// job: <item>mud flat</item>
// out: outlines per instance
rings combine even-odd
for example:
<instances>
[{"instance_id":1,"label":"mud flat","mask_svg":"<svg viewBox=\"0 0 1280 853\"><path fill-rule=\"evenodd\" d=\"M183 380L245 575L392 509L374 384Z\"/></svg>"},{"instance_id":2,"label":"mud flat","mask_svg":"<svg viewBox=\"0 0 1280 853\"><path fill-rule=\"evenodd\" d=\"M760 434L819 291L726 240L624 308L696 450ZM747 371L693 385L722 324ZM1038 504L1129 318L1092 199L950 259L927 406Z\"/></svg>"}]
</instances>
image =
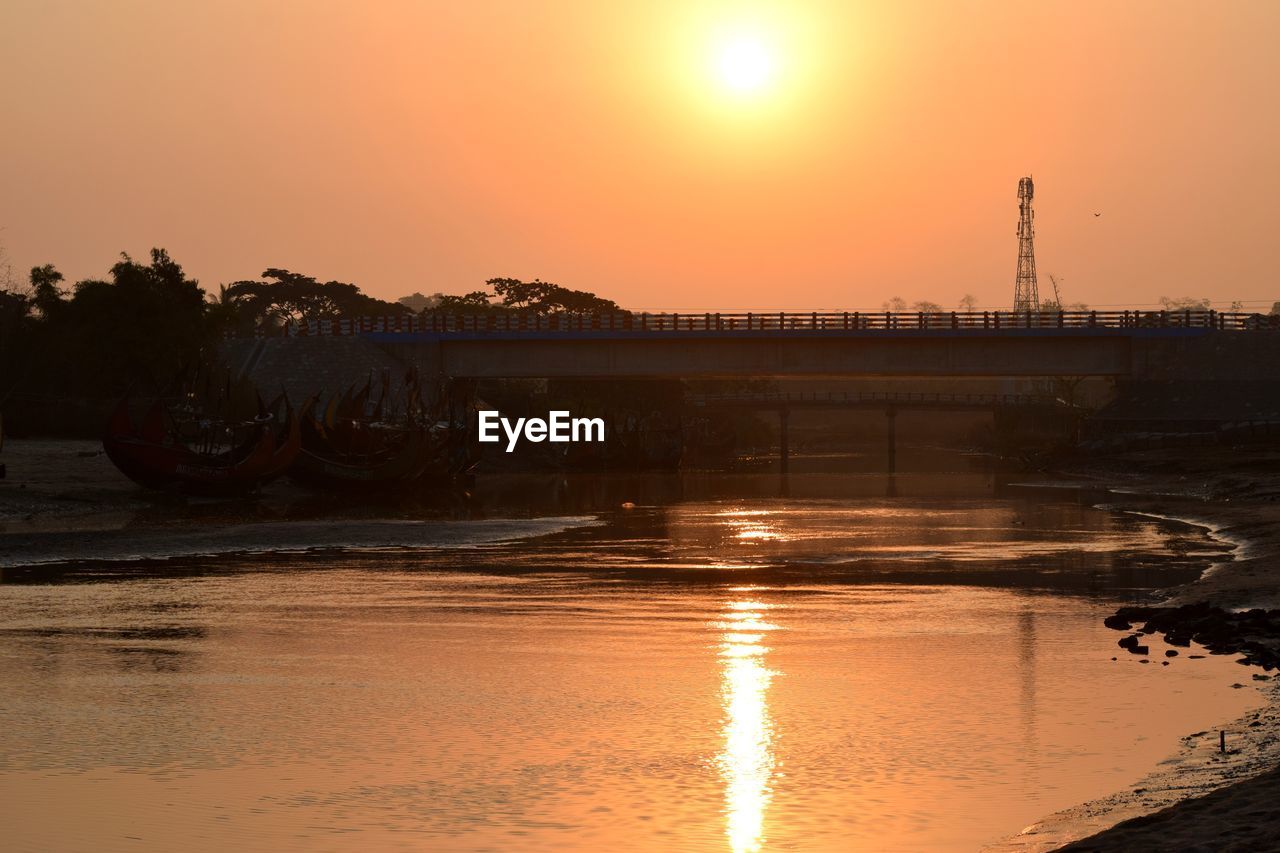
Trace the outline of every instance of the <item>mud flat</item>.
<instances>
[{"instance_id":1,"label":"mud flat","mask_svg":"<svg viewBox=\"0 0 1280 853\"><path fill-rule=\"evenodd\" d=\"M454 520L447 507L350 502L311 494L285 480L271 484L270 493L245 499L189 498L144 490L118 472L96 442L60 440L11 442L4 452L9 475L0 482L0 576L7 580L39 576L41 566L110 563L136 570L152 561L224 556L343 551L388 551L488 545L552 533L596 522L594 516L578 514L535 518L502 517ZM449 495L439 496L447 504Z\"/></svg>"}]
</instances>

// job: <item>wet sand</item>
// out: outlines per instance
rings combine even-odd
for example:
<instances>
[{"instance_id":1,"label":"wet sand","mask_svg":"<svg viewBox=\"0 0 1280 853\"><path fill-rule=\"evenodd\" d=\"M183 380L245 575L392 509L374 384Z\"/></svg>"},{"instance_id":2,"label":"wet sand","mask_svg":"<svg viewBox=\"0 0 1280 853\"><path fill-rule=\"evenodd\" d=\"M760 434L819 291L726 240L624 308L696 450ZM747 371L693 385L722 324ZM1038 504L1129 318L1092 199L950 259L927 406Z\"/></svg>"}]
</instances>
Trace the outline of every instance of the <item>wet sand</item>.
<instances>
[{"instance_id":1,"label":"wet sand","mask_svg":"<svg viewBox=\"0 0 1280 853\"><path fill-rule=\"evenodd\" d=\"M1237 720L1184 737L1177 753L1133 787L1049 816L1016 836L989 847L988 851L1014 851L1229 850L1273 849L1280 832L1280 673L1242 665L1238 679L1241 689L1257 686L1269 704ZM1071 467L1068 472L1119 492L1110 505L1134 512L1188 521L1209 528L1215 536L1236 546L1233 560L1216 565L1195 581L1170 590L1164 603L1171 607L1202 603L1230 611L1280 608L1280 453L1224 449L1147 451ZM1273 632L1250 639L1280 651L1280 637ZM1220 751L1220 731L1226 731L1226 752Z\"/></svg>"},{"instance_id":2,"label":"wet sand","mask_svg":"<svg viewBox=\"0 0 1280 853\"><path fill-rule=\"evenodd\" d=\"M1274 770L1257 777L1219 789L1207 795L1194 798L1145 816L1128 820L1101 834L1061 848L1066 851L1124 851L1150 849L1177 850L1236 851L1252 853L1276 848L1276 804L1280 797L1280 770Z\"/></svg>"},{"instance_id":3,"label":"wet sand","mask_svg":"<svg viewBox=\"0 0 1280 853\"><path fill-rule=\"evenodd\" d=\"M347 551L432 548L495 543L556 532L566 527L594 523L593 516L568 515L553 519L527 518L468 519L464 528L451 520L448 506L423 507L415 504L398 513L379 503L353 503L308 492L284 480L273 482L262 496L240 500L186 498L144 490L120 474L93 441L38 440L11 442L4 453L9 475L0 482L0 569L88 561L124 564L159 558L167 560L215 556L317 552L340 548ZM442 495L436 498L446 505L452 496Z\"/></svg>"},{"instance_id":4,"label":"wet sand","mask_svg":"<svg viewBox=\"0 0 1280 853\"><path fill-rule=\"evenodd\" d=\"M49 522L71 524L78 518L88 523L85 517L146 506L141 490L118 471L102 451L102 443L85 440L10 440L6 444L0 459L6 465L6 475L0 482L0 530L8 531L42 526Z\"/></svg>"}]
</instances>

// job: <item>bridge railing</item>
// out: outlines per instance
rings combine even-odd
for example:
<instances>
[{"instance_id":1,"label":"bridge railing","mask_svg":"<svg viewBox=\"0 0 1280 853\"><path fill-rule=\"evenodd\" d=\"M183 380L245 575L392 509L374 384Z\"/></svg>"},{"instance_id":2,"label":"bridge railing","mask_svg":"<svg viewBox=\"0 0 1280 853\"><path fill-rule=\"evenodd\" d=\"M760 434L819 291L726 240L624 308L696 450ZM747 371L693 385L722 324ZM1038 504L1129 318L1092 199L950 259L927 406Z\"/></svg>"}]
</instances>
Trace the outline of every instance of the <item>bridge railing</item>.
<instances>
[{"instance_id":1,"label":"bridge railing","mask_svg":"<svg viewBox=\"0 0 1280 853\"><path fill-rule=\"evenodd\" d=\"M656 313L636 312L533 314L522 313L462 314L428 312L424 314L320 320L289 324L282 331L287 336L410 333L613 332L736 332L904 330L1000 330L1106 328L1194 328L1227 330L1280 329L1280 316L1190 309L1167 311L1128 310L1110 311L1039 311L833 312Z\"/></svg>"}]
</instances>

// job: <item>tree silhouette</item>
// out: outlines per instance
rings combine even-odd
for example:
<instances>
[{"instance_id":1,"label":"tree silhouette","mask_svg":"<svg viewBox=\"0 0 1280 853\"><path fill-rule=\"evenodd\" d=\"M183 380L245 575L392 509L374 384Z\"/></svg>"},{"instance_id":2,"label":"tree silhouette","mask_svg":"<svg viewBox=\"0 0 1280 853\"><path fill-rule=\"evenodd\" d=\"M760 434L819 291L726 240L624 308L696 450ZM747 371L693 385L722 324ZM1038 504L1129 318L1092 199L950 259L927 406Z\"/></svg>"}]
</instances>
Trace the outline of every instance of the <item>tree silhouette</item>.
<instances>
[{"instance_id":1,"label":"tree silhouette","mask_svg":"<svg viewBox=\"0 0 1280 853\"><path fill-rule=\"evenodd\" d=\"M98 393L119 391L137 379L159 380L166 377L209 340L209 330L204 322L204 294L196 280L187 278L181 266L163 249L151 249L151 264L140 264L124 253L110 271L110 280L87 280L76 283L71 299L59 309L49 332L51 360L59 365L72 389Z\"/></svg>"},{"instance_id":2,"label":"tree silhouette","mask_svg":"<svg viewBox=\"0 0 1280 853\"><path fill-rule=\"evenodd\" d=\"M238 323L254 328L277 328L288 323L351 317L399 315L412 313L407 306L374 298L365 294L354 284L336 281L320 282L313 277L283 269L271 268L261 273L265 281L249 280L235 282L225 288L223 299L235 309Z\"/></svg>"},{"instance_id":3,"label":"tree silhouette","mask_svg":"<svg viewBox=\"0 0 1280 853\"><path fill-rule=\"evenodd\" d=\"M503 306L516 310L542 314L604 312L620 310L616 302L585 291L574 290L538 279L528 282L512 278L492 278L486 282L494 291Z\"/></svg>"},{"instance_id":4,"label":"tree silhouette","mask_svg":"<svg viewBox=\"0 0 1280 853\"><path fill-rule=\"evenodd\" d=\"M64 275L51 264L31 268L29 279L32 288L34 305L44 318L48 319L62 309L64 302L64 294L59 285L64 279Z\"/></svg>"},{"instance_id":5,"label":"tree silhouette","mask_svg":"<svg viewBox=\"0 0 1280 853\"><path fill-rule=\"evenodd\" d=\"M438 293L422 299L429 300L424 312L479 314L545 314L615 312L622 310L617 303L590 292L575 290L538 279L530 281L499 277L485 281L492 291L477 290L460 295ZM402 303L414 297L404 297Z\"/></svg>"}]
</instances>

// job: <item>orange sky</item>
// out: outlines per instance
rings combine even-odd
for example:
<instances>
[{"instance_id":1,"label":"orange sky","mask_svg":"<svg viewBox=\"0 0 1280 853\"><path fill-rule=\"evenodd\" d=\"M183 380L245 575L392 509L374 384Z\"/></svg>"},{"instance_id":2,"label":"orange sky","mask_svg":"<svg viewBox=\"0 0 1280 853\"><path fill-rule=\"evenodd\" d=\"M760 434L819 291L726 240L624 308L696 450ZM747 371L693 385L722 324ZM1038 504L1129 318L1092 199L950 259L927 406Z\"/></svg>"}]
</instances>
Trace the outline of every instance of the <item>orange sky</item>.
<instances>
[{"instance_id":1,"label":"orange sky","mask_svg":"<svg viewBox=\"0 0 1280 853\"><path fill-rule=\"evenodd\" d=\"M737 3L478 0L474 3L6 0L0 28L0 239L16 267L53 262L72 279L104 274L121 249L142 257L152 245L164 246L208 288L276 266L357 283L377 296L477 289L488 276L538 277L605 294L634 309L875 308L893 294L954 306L966 291L988 307L1013 300L1017 178L1035 173L1041 294L1052 271L1064 282L1066 300L1101 305L1150 303L1167 294L1271 302L1280 298L1274 248L1280 192L1279 2L815 2ZM732 93L709 70L724 31L754 32L772 54L776 76L755 96Z\"/></svg>"}]
</instances>

